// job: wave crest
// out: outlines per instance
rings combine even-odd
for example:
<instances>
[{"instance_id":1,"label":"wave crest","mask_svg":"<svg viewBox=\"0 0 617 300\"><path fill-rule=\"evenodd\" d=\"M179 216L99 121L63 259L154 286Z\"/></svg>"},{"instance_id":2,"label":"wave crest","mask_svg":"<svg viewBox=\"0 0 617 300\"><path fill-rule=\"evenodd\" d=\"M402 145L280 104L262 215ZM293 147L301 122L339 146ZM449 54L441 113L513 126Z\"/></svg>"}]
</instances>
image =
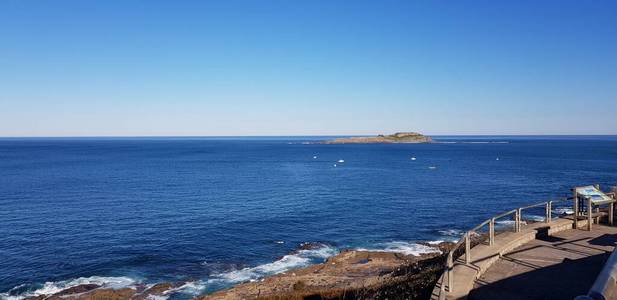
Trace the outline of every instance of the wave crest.
<instances>
[{"instance_id":1,"label":"wave crest","mask_svg":"<svg viewBox=\"0 0 617 300\"><path fill-rule=\"evenodd\" d=\"M132 287L139 281L125 276L117 277L92 276L90 277L82 277L74 279L52 282L45 282L44 284L34 285L27 285L23 284L15 287L5 293L0 293L0 299L5 300L20 300L29 297L34 297L44 295L51 295L72 287L87 284L94 284L99 285L104 288L109 288L118 289L128 287Z\"/></svg>"},{"instance_id":2,"label":"wave crest","mask_svg":"<svg viewBox=\"0 0 617 300\"><path fill-rule=\"evenodd\" d=\"M286 255L275 261L257 266L253 267L249 267L224 273L212 275L210 282L239 283L249 281L255 281L264 277L285 272L289 270L307 266L314 263L322 262L329 257L336 255L339 251L335 248L324 244L312 244L306 249L297 250L293 253Z\"/></svg>"},{"instance_id":3,"label":"wave crest","mask_svg":"<svg viewBox=\"0 0 617 300\"><path fill-rule=\"evenodd\" d=\"M390 242L377 244L377 247L371 248L361 248L356 250L363 251L371 251L388 252L401 253L406 255L410 255L419 256L425 254L437 253L440 254L442 253L440 249L433 247L427 245L409 242L399 241Z\"/></svg>"}]
</instances>

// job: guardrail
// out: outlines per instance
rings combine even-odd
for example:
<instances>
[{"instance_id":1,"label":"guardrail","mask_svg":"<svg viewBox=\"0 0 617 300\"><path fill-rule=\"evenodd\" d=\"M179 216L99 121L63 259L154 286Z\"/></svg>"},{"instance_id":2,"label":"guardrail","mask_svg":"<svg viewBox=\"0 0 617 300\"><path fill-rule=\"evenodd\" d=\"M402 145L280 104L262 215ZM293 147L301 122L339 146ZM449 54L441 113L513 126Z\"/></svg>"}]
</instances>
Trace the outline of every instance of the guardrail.
<instances>
[{"instance_id":1,"label":"guardrail","mask_svg":"<svg viewBox=\"0 0 617 300\"><path fill-rule=\"evenodd\" d=\"M589 291L587 295L579 296L574 299L576 300L602 300L613 299L617 298L617 249L615 249L610 256Z\"/></svg>"},{"instance_id":2,"label":"guardrail","mask_svg":"<svg viewBox=\"0 0 617 300\"><path fill-rule=\"evenodd\" d=\"M528 209L544 207L545 213L543 222L550 223L553 218L552 211L553 203L571 200L574 198L562 198L564 199L552 200L518 208L502 213L484 221L465 233L449 251L444 268L444 273L442 277L442 282L440 286L440 299L445 299L446 291L450 293L454 290L453 281L453 275L454 261L462 256L464 251L464 264L471 265L471 253L472 243L483 243L485 238L477 234L478 231L488 225L488 245L493 246L495 242L495 228L496 220L511 216L513 220L512 230L515 232L520 232L521 228L524 224L523 217L523 212ZM474 236L480 236L474 240ZM464 250L460 246L465 245ZM445 284L447 277L447 285Z\"/></svg>"},{"instance_id":3,"label":"guardrail","mask_svg":"<svg viewBox=\"0 0 617 300\"><path fill-rule=\"evenodd\" d=\"M600 300L611 299L615 299L617 296L617 251L614 250L594 283L588 294L591 298Z\"/></svg>"}]
</instances>

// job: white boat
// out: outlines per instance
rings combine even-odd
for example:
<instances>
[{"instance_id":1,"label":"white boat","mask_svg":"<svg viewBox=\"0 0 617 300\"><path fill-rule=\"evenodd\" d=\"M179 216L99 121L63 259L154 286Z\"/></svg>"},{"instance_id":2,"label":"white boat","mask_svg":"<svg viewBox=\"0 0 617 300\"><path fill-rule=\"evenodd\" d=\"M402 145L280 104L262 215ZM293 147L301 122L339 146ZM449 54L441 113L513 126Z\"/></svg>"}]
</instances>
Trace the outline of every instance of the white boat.
<instances>
[{"instance_id":1,"label":"white boat","mask_svg":"<svg viewBox=\"0 0 617 300\"><path fill-rule=\"evenodd\" d=\"M340 163L342 163L346 162L342 159L341 159L336 162Z\"/></svg>"}]
</instances>

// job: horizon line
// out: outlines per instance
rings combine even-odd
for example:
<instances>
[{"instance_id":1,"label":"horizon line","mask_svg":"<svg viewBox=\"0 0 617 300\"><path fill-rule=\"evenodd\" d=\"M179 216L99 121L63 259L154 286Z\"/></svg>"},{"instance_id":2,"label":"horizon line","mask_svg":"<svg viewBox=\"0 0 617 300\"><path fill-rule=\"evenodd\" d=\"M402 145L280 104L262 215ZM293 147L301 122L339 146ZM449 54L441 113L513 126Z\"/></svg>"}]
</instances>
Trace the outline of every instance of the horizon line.
<instances>
[{"instance_id":1,"label":"horizon line","mask_svg":"<svg viewBox=\"0 0 617 300\"><path fill-rule=\"evenodd\" d=\"M0 139L17 139L21 138L25 139L30 138L249 138L272 137L353 137L376 136L378 134L355 134L351 135L339 134L328 134L324 135L95 135L91 135L43 136L0 136ZM617 133L613 134L434 134L436 135L421 134L430 137L448 137L452 136L457 137L508 137L548 137L552 136L573 137L588 137L592 136L605 137L617 136Z\"/></svg>"}]
</instances>

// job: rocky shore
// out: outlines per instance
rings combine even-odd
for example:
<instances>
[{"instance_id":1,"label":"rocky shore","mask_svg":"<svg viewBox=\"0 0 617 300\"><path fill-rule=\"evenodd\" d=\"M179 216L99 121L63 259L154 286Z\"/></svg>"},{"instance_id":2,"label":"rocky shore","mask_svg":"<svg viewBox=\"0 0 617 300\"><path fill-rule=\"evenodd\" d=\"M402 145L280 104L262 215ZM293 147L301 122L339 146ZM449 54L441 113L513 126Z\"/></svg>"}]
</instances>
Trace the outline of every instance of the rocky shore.
<instances>
[{"instance_id":1,"label":"rocky shore","mask_svg":"<svg viewBox=\"0 0 617 300\"><path fill-rule=\"evenodd\" d=\"M423 135L418 133L412 132L403 132L390 135L381 135L370 137L358 137L342 138L326 141L321 142L327 144L375 144L410 143L429 143L433 142L432 138Z\"/></svg>"},{"instance_id":2,"label":"rocky shore","mask_svg":"<svg viewBox=\"0 0 617 300\"><path fill-rule=\"evenodd\" d=\"M230 289L199 297L198 300L225 299L401 299L428 299L435 282L443 268L443 254L437 253L429 253L417 256L391 252L347 250L328 259L325 263L287 272L266 278L262 281L240 284ZM445 254L451 243L442 243L436 246Z\"/></svg>"},{"instance_id":3,"label":"rocky shore","mask_svg":"<svg viewBox=\"0 0 617 300\"><path fill-rule=\"evenodd\" d=\"M122 289L105 288L96 284L84 284L71 287L50 295L43 295L28 297L24 300L59 300L63 299L78 300L139 300L156 299L163 296L169 291L178 286L171 283L159 283L149 287L144 285L140 285L133 288L120 288Z\"/></svg>"},{"instance_id":4,"label":"rocky shore","mask_svg":"<svg viewBox=\"0 0 617 300\"><path fill-rule=\"evenodd\" d=\"M256 282L249 282L237 285L229 289L193 298L197 300L226 299L428 299L433 287L443 268L444 255L453 244L445 242L440 244L430 246L438 248L441 252L428 253L417 256L393 252L346 250L330 258L326 262L268 277ZM29 297L26 300L57 300L61 299L84 300L132 300L165 299L184 283L169 283L165 282L147 286L142 284L131 288L112 289L93 284L84 284L68 288L54 294Z\"/></svg>"}]
</instances>

